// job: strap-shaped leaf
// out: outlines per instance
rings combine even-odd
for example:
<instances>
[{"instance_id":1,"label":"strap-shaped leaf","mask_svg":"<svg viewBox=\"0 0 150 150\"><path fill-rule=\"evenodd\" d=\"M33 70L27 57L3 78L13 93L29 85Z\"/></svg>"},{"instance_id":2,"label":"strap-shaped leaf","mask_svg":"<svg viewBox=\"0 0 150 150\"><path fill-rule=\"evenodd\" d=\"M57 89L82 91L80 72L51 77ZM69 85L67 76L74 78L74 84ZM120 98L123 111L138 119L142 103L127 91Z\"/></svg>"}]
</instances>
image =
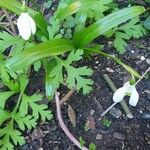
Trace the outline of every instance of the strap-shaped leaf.
<instances>
[{"instance_id":1,"label":"strap-shaped leaf","mask_svg":"<svg viewBox=\"0 0 150 150\"><path fill-rule=\"evenodd\" d=\"M53 69L54 68L56 64L55 59L52 59L49 61L45 59L43 60L43 64L45 71L45 90L47 98L50 100L52 99L56 89L54 85L52 84L54 77L51 77L50 74Z\"/></svg>"},{"instance_id":2,"label":"strap-shaped leaf","mask_svg":"<svg viewBox=\"0 0 150 150\"><path fill-rule=\"evenodd\" d=\"M75 34L73 41L74 44L76 48L82 48L88 44L96 38L112 28L117 26L122 23L128 21L128 20L133 18L145 12L145 8L140 6L134 6L132 7L125 8L121 10L120 10L109 15L101 19L90 26Z\"/></svg>"},{"instance_id":3,"label":"strap-shaped leaf","mask_svg":"<svg viewBox=\"0 0 150 150\"><path fill-rule=\"evenodd\" d=\"M36 24L38 27L46 37L48 37L47 26L48 25L44 18L42 14L36 11L35 11L32 9L28 7L27 8L28 13L32 16L36 23ZM0 7L2 7L7 9L13 12L18 15L20 15L22 11L22 4L19 2L15 0L0 0Z\"/></svg>"},{"instance_id":4,"label":"strap-shaped leaf","mask_svg":"<svg viewBox=\"0 0 150 150\"><path fill-rule=\"evenodd\" d=\"M38 60L49 56L53 56L62 54L68 51L74 50L74 47L73 47L71 42L67 40L63 39L53 39L55 40L47 41L42 43L26 49L21 53L7 60L5 64L8 69L13 70L21 70L32 64Z\"/></svg>"},{"instance_id":5,"label":"strap-shaped leaf","mask_svg":"<svg viewBox=\"0 0 150 150\"><path fill-rule=\"evenodd\" d=\"M73 14L78 12L87 10L97 5L104 5L111 2L113 0L100 0L102 1L96 0L80 0L76 1L72 3L63 9L58 13L57 18L61 20L60 21L64 20L65 19L69 16L73 15Z\"/></svg>"}]
</instances>

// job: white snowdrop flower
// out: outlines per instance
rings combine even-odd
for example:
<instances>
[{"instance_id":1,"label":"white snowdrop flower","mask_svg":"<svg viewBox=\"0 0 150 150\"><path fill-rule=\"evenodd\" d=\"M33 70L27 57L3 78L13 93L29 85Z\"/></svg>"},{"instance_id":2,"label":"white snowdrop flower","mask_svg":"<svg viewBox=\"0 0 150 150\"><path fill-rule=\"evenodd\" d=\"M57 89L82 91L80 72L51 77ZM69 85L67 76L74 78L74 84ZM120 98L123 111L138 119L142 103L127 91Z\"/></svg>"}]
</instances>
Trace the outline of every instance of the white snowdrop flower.
<instances>
[{"instance_id":1,"label":"white snowdrop flower","mask_svg":"<svg viewBox=\"0 0 150 150\"><path fill-rule=\"evenodd\" d=\"M22 12L17 21L17 26L19 31L19 35L25 40L28 40L30 38L31 34L35 34L36 32L36 26L35 22L30 15L26 12Z\"/></svg>"},{"instance_id":2,"label":"white snowdrop flower","mask_svg":"<svg viewBox=\"0 0 150 150\"><path fill-rule=\"evenodd\" d=\"M135 85L130 85L130 83L128 82L124 84L124 86L116 90L116 91L113 96L113 101L116 103L120 102L121 101L122 101L126 94L126 93L130 93L130 97L129 102L130 105L135 106L137 105L139 99L139 95L136 89Z\"/></svg>"}]
</instances>

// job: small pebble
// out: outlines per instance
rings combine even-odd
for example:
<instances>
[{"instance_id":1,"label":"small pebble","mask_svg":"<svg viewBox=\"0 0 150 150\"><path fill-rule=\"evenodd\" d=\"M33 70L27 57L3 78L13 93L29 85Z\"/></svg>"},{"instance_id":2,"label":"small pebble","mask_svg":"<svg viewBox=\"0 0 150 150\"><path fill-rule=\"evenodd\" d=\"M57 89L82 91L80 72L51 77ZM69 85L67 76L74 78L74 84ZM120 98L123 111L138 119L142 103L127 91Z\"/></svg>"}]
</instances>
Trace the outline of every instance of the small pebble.
<instances>
[{"instance_id":1,"label":"small pebble","mask_svg":"<svg viewBox=\"0 0 150 150\"><path fill-rule=\"evenodd\" d=\"M107 66L106 70L111 73L115 72L114 71L114 70L108 67Z\"/></svg>"},{"instance_id":2,"label":"small pebble","mask_svg":"<svg viewBox=\"0 0 150 150\"><path fill-rule=\"evenodd\" d=\"M141 56L141 60L144 61L145 59L145 57L143 56Z\"/></svg>"},{"instance_id":3,"label":"small pebble","mask_svg":"<svg viewBox=\"0 0 150 150\"><path fill-rule=\"evenodd\" d=\"M150 59L146 59L147 64L150 64Z\"/></svg>"},{"instance_id":4,"label":"small pebble","mask_svg":"<svg viewBox=\"0 0 150 150\"><path fill-rule=\"evenodd\" d=\"M102 135L101 134L97 134L96 136L96 140L101 140L102 139Z\"/></svg>"},{"instance_id":5,"label":"small pebble","mask_svg":"<svg viewBox=\"0 0 150 150\"><path fill-rule=\"evenodd\" d=\"M122 134L118 132L115 132L113 135L114 138L120 140L125 140L125 135Z\"/></svg>"},{"instance_id":6,"label":"small pebble","mask_svg":"<svg viewBox=\"0 0 150 150\"><path fill-rule=\"evenodd\" d=\"M94 115L95 111L96 110L91 109L90 111L90 115Z\"/></svg>"},{"instance_id":7,"label":"small pebble","mask_svg":"<svg viewBox=\"0 0 150 150\"><path fill-rule=\"evenodd\" d=\"M122 114L121 110L114 107L110 110L110 114L114 115L113 116L113 117L118 118L120 118Z\"/></svg>"},{"instance_id":8,"label":"small pebble","mask_svg":"<svg viewBox=\"0 0 150 150\"><path fill-rule=\"evenodd\" d=\"M142 117L144 119L150 119L150 114L143 114Z\"/></svg>"},{"instance_id":9,"label":"small pebble","mask_svg":"<svg viewBox=\"0 0 150 150\"><path fill-rule=\"evenodd\" d=\"M132 55L135 51L133 50L131 51Z\"/></svg>"}]
</instances>

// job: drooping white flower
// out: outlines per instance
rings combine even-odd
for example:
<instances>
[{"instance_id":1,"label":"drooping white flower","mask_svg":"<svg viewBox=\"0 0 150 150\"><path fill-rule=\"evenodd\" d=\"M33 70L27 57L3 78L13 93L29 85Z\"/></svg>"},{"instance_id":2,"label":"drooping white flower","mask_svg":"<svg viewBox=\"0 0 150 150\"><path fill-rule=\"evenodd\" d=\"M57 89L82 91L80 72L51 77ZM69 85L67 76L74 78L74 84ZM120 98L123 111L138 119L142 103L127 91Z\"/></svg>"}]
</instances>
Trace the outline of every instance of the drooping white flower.
<instances>
[{"instance_id":1,"label":"drooping white flower","mask_svg":"<svg viewBox=\"0 0 150 150\"><path fill-rule=\"evenodd\" d=\"M28 40L30 38L31 34L35 34L36 32L36 26L35 22L30 15L26 12L22 12L17 21L17 26L19 31L19 35L25 40Z\"/></svg>"},{"instance_id":2,"label":"drooping white flower","mask_svg":"<svg viewBox=\"0 0 150 150\"><path fill-rule=\"evenodd\" d=\"M130 85L130 83L128 82L124 84L124 86L116 90L116 91L113 96L113 101L117 103L121 101L122 101L126 94L127 93L131 94L130 95L129 104L133 106L136 106L139 98L139 95L136 89L135 85Z\"/></svg>"}]
</instances>

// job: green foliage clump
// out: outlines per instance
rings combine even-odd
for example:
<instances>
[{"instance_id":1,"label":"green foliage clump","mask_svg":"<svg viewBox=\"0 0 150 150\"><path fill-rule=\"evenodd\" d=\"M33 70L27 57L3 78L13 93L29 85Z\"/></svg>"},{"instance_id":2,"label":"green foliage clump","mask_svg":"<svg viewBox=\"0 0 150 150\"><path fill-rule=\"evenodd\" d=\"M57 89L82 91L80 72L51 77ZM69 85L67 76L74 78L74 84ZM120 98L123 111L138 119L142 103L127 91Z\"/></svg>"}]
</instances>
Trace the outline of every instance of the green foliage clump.
<instances>
[{"instance_id":1,"label":"green foliage clump","mask_svg":"<svg viewBox=\"0 0 150 150\"><path fill-rule=\"evenodd\" d=\"M21 75L23 76L20 76L19 85L19 91L10 91L0 92L1 101L0 106L0 127L1 125L0 132L0 145L1 149L6 150L10 150L14 149L14 145L21 145L25 144L25 140L21 132L26 130L27 129L31 129L36 126L38 118L44 121L47 120L45 119L51 120L53 116L51 112L45 104L41 104L42 100L41 102L43 96L40 94L36 94L36 93L30 96L28 96L25 92L26 87L28 83L28 79L25 75ZM17 104L14 104L13 109L12 108L8 109L8 101L12 100ZM20 93L16 102L16 94Z\"/></svg>"},{"instance_id":2,"label":"green foliage clump","mask_svg":"<svg viewBox=\"0 0 150 150\"><path fill-rule=\"evenodd\" d=\"M27 7L26 9L31 17L35 20L37 28L36 34L27 41L25 41L18 36L14 36L4 31L0 33L0 78L5 86L5 90L0 92L0 149L6 150L10 150L14 149L14 145L24 145L25 140L22 134L26 129L31 129L35 127L38 120L51 120L53 116L47 105L42 103L43 96L39 93L35 93L32 95L28 95L26 88L29 81L29 76L35 71L38 72L42 66L45 72L45 88L46 96L50 99L52 99L55 92L60 86L62 84L66 85L68 88L73 89L72 88L85 94L89 93L92 89L93 81L88 77L92 75L93 71L86 66L78 66L78 62L82 61L83 57L86 53L86 50L91 49L91 53L99 53L106 57L109 57L121 65L133 76L140 77L140 75L130 67L123 63L116 57L100 51L96 49L89 43L101 35L109 36L109 37L113 36L115 38L114 43L114 47L120 52L124 52L127 42L130 38L138 38L142 36L146 33L139 20L140 19L135 18L145 11L144 7L138 6L130 7L120 10L116 6L112 0L80 0L76 1L72 0L61 0L54 14L50 17L48 23L39 12ZM0 0L0 6L8 9L18 15L22 14L22 4L16 0ZM52 5L52 0L47 0L44 4L44 8L49 9ZM89 146L89 150L95 150L96 148L92 142ZM106 120L104 125L109 126L110 122ZM84 145L83 139L80 139L82 146ZM34 65L34 70L33 72L31 65ZM36 3L32 1L34 6L34 3L36 7ZM127 23L122 25L120 25L121 23Z\"/></svg>"}]
</instances>

